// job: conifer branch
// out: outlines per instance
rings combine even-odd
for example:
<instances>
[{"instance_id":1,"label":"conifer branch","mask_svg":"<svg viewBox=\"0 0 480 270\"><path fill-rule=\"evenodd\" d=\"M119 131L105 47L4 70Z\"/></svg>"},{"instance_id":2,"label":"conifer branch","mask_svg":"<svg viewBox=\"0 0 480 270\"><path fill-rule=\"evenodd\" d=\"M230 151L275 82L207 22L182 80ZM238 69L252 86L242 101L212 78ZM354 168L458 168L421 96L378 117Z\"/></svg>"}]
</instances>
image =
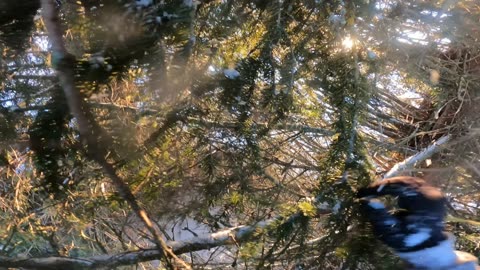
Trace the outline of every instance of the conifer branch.
<instances>
[{"instance_id":1,"label":"conifer branch","mask_svg":"<svg viewBox=\"0 0 480 270\"><path fill-rule=\"evenodd\" d=\"M107 151L98 140L102 132L93 119L89 119L90 112L80 92L75 85L74 68L75 58L67 50L64 44L63 39L59 16L53 0L41 0L42 13L52 47L52 61L65 95L68 106L77 123L78 128L82 142L86 148L90 158L101 165L105 173L112 181L121 197L126 201L151 234L158 250L160 257L165 259L170 269L192 269L188 265L175 255L156 231L151 220L144 209L140 206L130 189L123 179L119 177L113 165L105 158ZM37 269L42 269L42 264L46 261L51 263L58 264L57 268L61 267L65 270L70 263L77 263L78 260L70 259L66 260L57 258L53 259L44 258L40 259L21 260L20 262L27 263L27 268L30 262L35 262ZM81 265L87 263L81 260Z\"/></svg>"},{"instance_id":2,"label":"conifer branch","mask_svg":"<svg viewBox=\"0 0 480 270\"><path fill-rule=\"evenodd\" d=\"M96 269L111 268L120 266L131 265L154 260L162 259L165 255L157 248L152 248L134 251L130 251L111 255L101 255L82 258L78 258L55 256L39 258L12 258L0 256L0 265L7 267L42 270L61 269ZM243 225L234 227L197 237L193 237L189 239L181 241L167 241L166 245L177 255L229 245L236 245L254 240L269 230L269 226L281 221L281 225L290 223L294 223L304 217L303 213L297 213L287 218L278 217L258 222L252 225Z\"/></svg>"}]
</instances>

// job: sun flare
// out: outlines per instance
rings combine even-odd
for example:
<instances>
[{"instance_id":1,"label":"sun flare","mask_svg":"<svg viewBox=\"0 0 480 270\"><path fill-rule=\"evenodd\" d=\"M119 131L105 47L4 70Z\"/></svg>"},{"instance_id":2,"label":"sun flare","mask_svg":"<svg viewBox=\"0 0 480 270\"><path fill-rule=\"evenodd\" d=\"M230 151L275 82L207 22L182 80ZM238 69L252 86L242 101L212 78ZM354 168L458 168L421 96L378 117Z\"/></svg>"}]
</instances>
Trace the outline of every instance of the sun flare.
<instances>
[{"instance_id":1,"label":"sun flare","mask_svg":"<svg viewBox=\"0 0 480 270\"><path fill-rule=\"evenodd\" d=\"M343 39L342 44L343 47L347 49L351 49L354 45L355 42L354 41L350 36L347 36L347 37Z\"/></svg>"}]
</instances>

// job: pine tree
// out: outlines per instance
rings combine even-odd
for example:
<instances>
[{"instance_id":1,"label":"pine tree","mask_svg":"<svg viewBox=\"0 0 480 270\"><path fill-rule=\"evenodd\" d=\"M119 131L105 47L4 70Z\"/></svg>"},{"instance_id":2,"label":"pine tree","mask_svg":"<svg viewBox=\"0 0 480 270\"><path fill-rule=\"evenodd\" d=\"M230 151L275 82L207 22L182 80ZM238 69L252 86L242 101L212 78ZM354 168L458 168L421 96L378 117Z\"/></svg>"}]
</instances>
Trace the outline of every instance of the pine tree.
<instances>
[{"instance_id":1,"label":"pine tree","mask_svg":"<svg viewBox=\"0 0 480 270\"><path fill-rule=\"evenodd\" d=\"M479 256L478 194L478 108L479 49L478 45L480 6L474 1L428 3L421 1L394 2L368 1L232 1L81 0L77 1L42 1L42 10L38 1L5 1L0 4L0 82L0 169L1 179L0 266L45 269L67 268L90 269L116 266L155 268L159 261L165 267L182 269L182 261L196 269L403 269L400 260L377 241L360 212L355 198L356 190L385 175L410 174L421 176L442 188L450 201L449 229L459 238L459 248ZM52 4L60 20L49 22L44 3ZM67 87L80 97L72 100ZM56 40L51 25L59 29Z\"/></svg>"}]
</instances>

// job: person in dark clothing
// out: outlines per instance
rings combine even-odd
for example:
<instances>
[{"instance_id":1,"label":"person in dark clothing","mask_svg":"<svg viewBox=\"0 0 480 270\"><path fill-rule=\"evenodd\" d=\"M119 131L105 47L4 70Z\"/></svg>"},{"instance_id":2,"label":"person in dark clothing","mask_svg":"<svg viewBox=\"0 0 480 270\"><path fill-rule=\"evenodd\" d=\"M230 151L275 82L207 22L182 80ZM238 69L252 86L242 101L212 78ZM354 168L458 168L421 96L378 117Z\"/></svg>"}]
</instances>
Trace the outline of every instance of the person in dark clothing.
<instances>
[{"instance_id":1,"label":"person in dark clothing","mask_svg":"<svg viewBox=\"0 0 480 270\"><path fill-rule=\"evenodd\" d=\"M454 237L444 231L444 219L446 215L446 199L440 190L426 183L423 179L406 176L399 176L378 181L365 188L358 189L358 194L364 213L372 225L374 234L383 242L395 251L397 255L408 263L415 270L425 269L446 270L480 270L477 258L469 253L455 250L454 245ZM387 195L397 197L398 209L392 214L378 198Z\"/></svg>"}]
</instances>

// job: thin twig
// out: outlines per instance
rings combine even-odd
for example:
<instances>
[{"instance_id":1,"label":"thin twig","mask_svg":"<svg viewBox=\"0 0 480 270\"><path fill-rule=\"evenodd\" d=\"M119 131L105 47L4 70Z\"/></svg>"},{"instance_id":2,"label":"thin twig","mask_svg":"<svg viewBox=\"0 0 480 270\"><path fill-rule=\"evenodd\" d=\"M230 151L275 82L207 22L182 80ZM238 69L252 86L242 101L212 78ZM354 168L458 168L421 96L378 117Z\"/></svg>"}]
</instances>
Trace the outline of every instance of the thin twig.
<instances>
[{"instance_id":1,"label":"thin twig","mask_svg":"<svg viewBox=\"0 0 480 270\"><path fill-rule=\"evenodd\" d=\"M139 205L135 197L124 180L120 178L112 164L107 161L105 157L107 152L103 145L98 143L99 129L94 120L87 118L90 113L81 94L76 87L74 73L74 58L67 51L63 41L63 36L57 11L53 0L42 0L41 3L44 22L47 29L52 46L52 54L55 65L56 72L64 92L67 103L72 114L76 120L82 142L90 154L90 158L98 163L103 169L105 173L112 181L121 197L128 203L134 212L144 224L153 237L156 245L160 253L167 263L170 269L192 269L186 263L175 255L158 234L145 210Z\"/></svg>"}]
</instances>

